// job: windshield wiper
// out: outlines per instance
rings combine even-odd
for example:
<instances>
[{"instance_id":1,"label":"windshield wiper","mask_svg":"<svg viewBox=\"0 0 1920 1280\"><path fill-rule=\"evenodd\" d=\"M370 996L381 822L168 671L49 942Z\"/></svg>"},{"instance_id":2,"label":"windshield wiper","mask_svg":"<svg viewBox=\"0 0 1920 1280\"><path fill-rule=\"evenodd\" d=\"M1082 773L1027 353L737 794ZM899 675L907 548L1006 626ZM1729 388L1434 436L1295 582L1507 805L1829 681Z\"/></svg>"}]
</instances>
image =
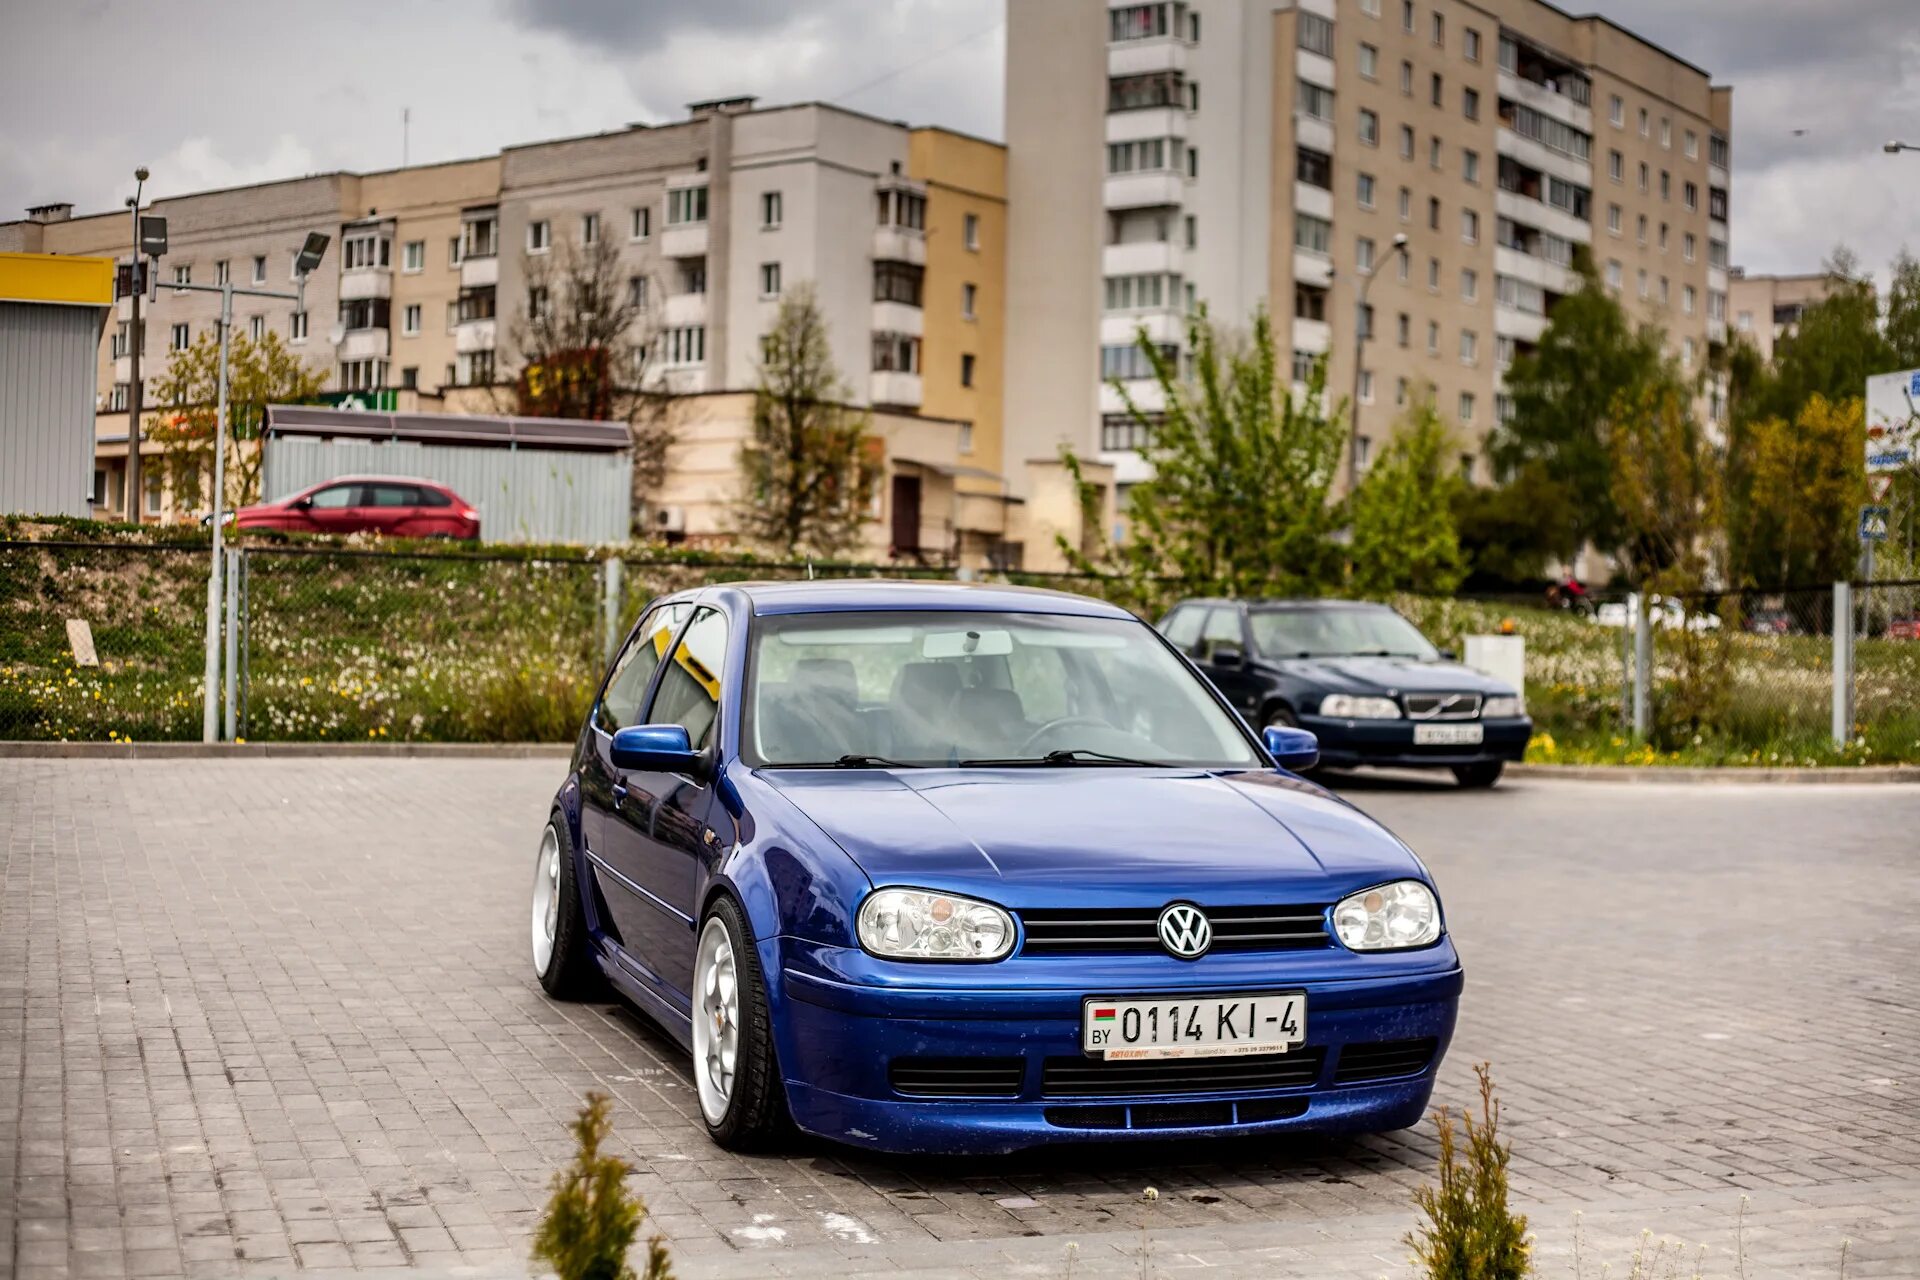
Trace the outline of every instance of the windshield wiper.
<instances>
[{"instance_id":1,"label":"windshield wiper","mask_svg":"<svg viewBox=\"0 0 1920 1280\"><path fill-rule=\"evenodd\" d=\"M788 768L921 768L926 766L920 763L901 761L873 754L846 753L831 761L802 762L773 766Z\"/></svg>"},{"instance_id":2,"label":"windshield wiper","mask_svg":"<svg viewBox=\"0 0 1920 1280\"><path fill-rule=\"evenodd\" d=\"M1082 748L1063 748L1048 752L1040 757L965 759L958 762L962 767L988 766L1089 765L1120 765L1150 767L1172 767L1167 762L1146 760Z\"/></svg>"}]
</instances>

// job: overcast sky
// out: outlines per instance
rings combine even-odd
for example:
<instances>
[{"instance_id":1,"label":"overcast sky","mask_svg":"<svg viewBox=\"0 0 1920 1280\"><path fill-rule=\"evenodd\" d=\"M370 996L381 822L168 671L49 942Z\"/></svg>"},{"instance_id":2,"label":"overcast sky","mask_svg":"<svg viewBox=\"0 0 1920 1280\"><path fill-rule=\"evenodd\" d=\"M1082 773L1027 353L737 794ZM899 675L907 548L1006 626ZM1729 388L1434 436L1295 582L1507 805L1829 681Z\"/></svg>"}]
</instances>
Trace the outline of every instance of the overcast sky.
<instances>
[{"instance_id":1,"label":"overcast sky","mask_svg":"<svg viewBox=\"0 0 1920 1280\"><path fill-rule=\"evenodd\" d=\"M417 163L490 153L505 144L678 118L691 100L751 93L767 104L820 98L889 117L1001 137L1004 0L348 0L297 6L246 0L8 0L0 64L0 220L31 204L69 199L81 213L120 207L139 163L153 169L150 190L163 195L328 170L389 168L402 162L402 109L412 108L410 158ZM1879 147L1892 135L1920 141L1920 6L1912 0L1597 0L1597 10L1735 85L1733 261L1753 271L1810 271L1842 240L1879 272L1904 243L1920 251L1920 154L1886 156Z\"/></svg>"}]
</instances>

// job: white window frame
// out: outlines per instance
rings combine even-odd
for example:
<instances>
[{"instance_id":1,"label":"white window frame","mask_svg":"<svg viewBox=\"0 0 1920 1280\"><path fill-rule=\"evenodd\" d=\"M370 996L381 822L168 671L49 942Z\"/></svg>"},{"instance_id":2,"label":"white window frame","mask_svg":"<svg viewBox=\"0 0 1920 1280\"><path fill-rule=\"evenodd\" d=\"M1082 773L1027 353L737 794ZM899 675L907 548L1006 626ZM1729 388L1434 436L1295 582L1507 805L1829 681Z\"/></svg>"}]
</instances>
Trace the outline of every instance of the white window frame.
<instances>
[{"instance_id":1,"label":"white window frame","mask_svg":"<svg viewBox=\"0 0 1920 1280\"><path fill-rule=\"evenodd\" d=\"M598 212L586 212L581 215L580 221L582 246L591 245L597 242L600 236L601 216Z\"/></svg>"},{"instance_id":2,"label":"white window frame","mask_svg":"<svg viewBox=\"0 0 1920 1280\"><path fill-rule=\"evenodd\" d=\"M963 319L971 321L977 319L977 285L972 282L963 282L962 289L961 309Z\"/></svg>"},{"instance_id":3,"label":"white window frame","mask_svg":"<svg viewBox=\"0 0 1920 1280\"><path fill-rule=\"evenodd\" d=\"M630 229L629 240L635 242L647 242L651 236L651 217L652 209L650 205L633 206L630 211Z\"/></svg>"},{"instance_id":4,"label":"white window frame","mask_svg":"<svg viewBox=\"0 0 1920 1280\"><path fill-rule=\"evenodd\" d=\"M309 316L307 312L298 310L291 313L289 324L289 343L294 344L302 344L307 340L309 328Z\"/></svg>"},{"instance_id":5,"label":"white window frame","mask_svg":"<svg viewBox=\"0 0 1920 1280\"><path fill-rule=\"evenodd\" d=\"M410 240L403 243L402 264L403 274L418 274L424 271L426 252L426 240Z\"/></svg>"},{"instance_id":6,"label":"white window frame","mask_svg":"<svg viewBox=\"0 0 1920 1280\"><path fill-rule=\"evenodd\" d=\"M778 229L783 223L783 193L779 190L768 190L762 192L760 196L761 226L763 230Z\"/></svg>"},{"instance_id":7,"label":"white window frame","mask_svg":"<svg viewBox=\"0 0 1920 1280\"><path fill-rule=\"evenodd\" d=\"M780 295L782 286L781 275L781 264L777 261L761 263L759 267L759 296L763 299L773 299Z\"/></svg>"},{"instance_id":8,"label":"white window frame","mask_svg":"<svg viewBox=\"0 0 1920 1280\"><path fill-rule=\"evenodd\" d=\"M402 310L402 336L419 336L422 330L422 304L412 303L404 306Z\"/></svg>"},{"instance_id":9,"label":"white window frame","mask_svg":"<svg viewBox=\"0 0 1920 1280\"><path fill-rule=\"evenodd\" d=\"M253 262L252 283L257 284L264 284L266 280L266 266L267 260L266 255L253 255Z\"/></svg>"},{"instance_id":10,"label":"white window frame","mask_svg":"<svg viewBox=\"0 0 1920 1280\"><path fill-rule=\"evenodd\" d=\"M977 253L980 249L980 217L974 213L966 213L963 217L963 238L965 249Z\"/></svg>"},{"instance_id":11,"label":"white window frame","mask_svg":"<svg viewBox=\"0 0 1920 1280\"><path fill-rule=\"evenodd\" d=\"M532 254L545 254L551 249L551 225L549 220L537 219L529 222L527 229L527 251Z\"/></svg>"},{"instance_id":12,"label":"white window frame","mask_svg":"<svg viewBox=\"0 0 1920 1280\"><path fill-rule=\"evenodd\" d=\"M176 323L171 326L170 335L169 350L175 352L187 350L191 344L191 331L189 323Z\"/></svg>"}]
</instances>

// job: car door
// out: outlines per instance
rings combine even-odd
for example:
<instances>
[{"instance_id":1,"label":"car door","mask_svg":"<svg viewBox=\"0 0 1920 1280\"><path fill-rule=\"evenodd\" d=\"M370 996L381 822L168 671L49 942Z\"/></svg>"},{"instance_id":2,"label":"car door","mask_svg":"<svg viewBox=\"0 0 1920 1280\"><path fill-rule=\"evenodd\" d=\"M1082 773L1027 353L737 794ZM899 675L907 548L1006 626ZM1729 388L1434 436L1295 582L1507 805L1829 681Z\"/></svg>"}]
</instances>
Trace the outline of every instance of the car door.
<instances>
[{"instance_id":1,"label":"car door","mask_svg":"<svg viewBox=\"0 0 1920 1280\"><path fill-rule=\"evenodd\" d=\"M706 836L712 788L689 774L627 770L615 785L602 857L645 908L636 922L632 951L663 996L688 1009L695 948L695 896L708 846ZM695 750L709 749L715 742L728 629L725 614L711 607L698 607L659 670L644 723L683 725Z\"/></svg>"},{"instance_id":2,"label":"car door","mask_svg":"<svg viewBox=\"0 0 1920 1280\"><path fill-rule=\"evenodd\" d=\"M359 492L362 486L356 483L330 484L315 491L304 508L304 524L310 531L325 533L345 533L353 531L360 499Z\"/></svg>"},{"instance_id":3,"label":"car door","mask_svg":"<svg viewBox=\"0 0 1920 1280\"><path fill-rule=\"evenodd\" d=\"M1209 679L1228 701L1251 723L1259 714L1262 692L1259 679L1251 668L1249 647L1240 610L1234 607L1216 605L1209 609L1200 629L1196 659ZM1225 664L1219 660L1224 653L1234 656Z\"/></svg>"},{"instance_id":4,"label":"car door","mask_svg":"<svg viewBox=\"0 0 1920 1280\"><path fill-rule=\"evenodd\" d=\"M691 603L676 602L656 606L645 614L616 661L588 725L589 743L581 758L582 834L599 903L604 909L600 925L618 946L639 960L644 938L655 928L654 914L635 885L617 869L609 852L625 843L626 833L613 834L618 824L626 820L630 796L625 776L611 761L612 735L620 729L641 723L657 670L692 611Z\"/></svg>"},{"instance_id":5,"label":"car door","mask_svg":"<svg viewBox=\"0 0 1920 1280\"><path fill-rule=\"evenodd\" d=\"M361 501L367 528L387 536L405 536L419 533L412 525L418 503L418 490L409 485L384 483L367 485Z\"/></svg>"}]
</instances>

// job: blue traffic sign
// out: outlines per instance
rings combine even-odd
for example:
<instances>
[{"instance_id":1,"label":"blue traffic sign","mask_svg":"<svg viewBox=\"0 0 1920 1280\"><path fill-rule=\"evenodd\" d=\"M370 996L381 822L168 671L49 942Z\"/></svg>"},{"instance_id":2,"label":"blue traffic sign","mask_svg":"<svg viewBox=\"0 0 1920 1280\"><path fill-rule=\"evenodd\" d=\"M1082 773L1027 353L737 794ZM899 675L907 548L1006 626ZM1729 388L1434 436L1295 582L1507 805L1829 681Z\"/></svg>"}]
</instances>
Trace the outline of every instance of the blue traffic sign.
<instances>
[{"instance_id":1,"label":"blue traffic sign","mask_svg":"<svg viewBox=\"0 0 1920 1280\"><path fill-rule=\"evenodd\" d=\"M1859 540L1863 542L1882 542L1888 540L1888 528L1890 517L1890 507L1882 505L1870 505L1861 507L1859 523Z\"/></svg>"}]
</instances>

